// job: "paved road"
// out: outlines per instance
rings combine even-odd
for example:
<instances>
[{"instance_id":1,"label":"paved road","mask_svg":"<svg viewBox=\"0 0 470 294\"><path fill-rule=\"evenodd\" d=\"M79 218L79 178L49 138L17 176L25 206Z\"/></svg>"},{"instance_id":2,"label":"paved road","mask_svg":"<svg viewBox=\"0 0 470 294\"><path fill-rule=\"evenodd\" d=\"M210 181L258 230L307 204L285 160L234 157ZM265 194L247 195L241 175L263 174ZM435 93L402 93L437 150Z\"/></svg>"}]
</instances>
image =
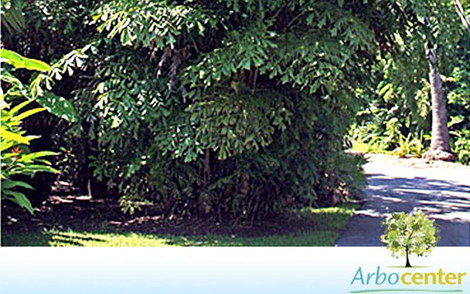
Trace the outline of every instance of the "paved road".
<instances>
[{"instance_id":1,"label":"paved road","mask_svg":"<svg viewBox=\"0 0 470 294\"><path fill-rule=\"evenodd\" d=\"M429 164L417 159L397 159L382 155L368 155L369 161L364 167L368 180L368 185L364 199L364 204L356 213L351 220L347 229L337 242L337 246L383 246L379 239L384 230L380 223L389 213L402 211L409 212L416 206L436 221L439 226L441 239L437 246L470 246L470 168L462 165L440 162Z\"/></svg>"}]
</instances>

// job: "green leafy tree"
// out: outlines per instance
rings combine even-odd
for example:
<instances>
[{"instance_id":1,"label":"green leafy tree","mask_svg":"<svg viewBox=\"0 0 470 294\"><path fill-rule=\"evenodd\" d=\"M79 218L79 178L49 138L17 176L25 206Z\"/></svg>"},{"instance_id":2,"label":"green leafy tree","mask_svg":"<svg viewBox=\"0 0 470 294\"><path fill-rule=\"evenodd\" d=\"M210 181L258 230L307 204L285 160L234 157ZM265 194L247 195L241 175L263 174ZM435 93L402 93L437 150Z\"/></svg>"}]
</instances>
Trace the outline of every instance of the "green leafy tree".
<instances>
[{"instance_id":1,"label":"green leafy tree","mask_svg":"<svg viewBox=\"0 0 470 294\"><path fill-rule=\"evenodd\" d=\"M396 258L406 256L406 267L411 267L409 259L409 255L414 253L418 256L428 255L436 245L439 239L437 228L434 225L434 221L427 218L422 211L416 210L412 213L394 213L388 217L383 223L386 228L385 232L381 237L382 241Z\"/></svg>"},{"instance_id":2,"label":"green leafy tree","mask_svg":"<svg viewBox=\"0 0 470 294\"><path fill-rule=\"evenodd\" d=\"M397 43L396 51L383 57L374 70L374 75L378 77L376 91L368 91L363 95L368 101L359 117L359 128L354 128L354 136L359 141L365 140L372 150L391 151L402 145L402 136L406 137L410 136L410 142L420 142L419 149L423 148L420 138L422 133L424 139L431 142L425 144L425 148L430 150L424 155L432 159L454 160L454 152L462 163L466 163L462 141L462 131L469 128L462 118L468 116L468 78L461 78L467 74L468 62L468 37L451 1L403 1L416 21L410 26L405 26L404 38ZM397 131L390 136L389 121L396 120ZM468 1L454 1L460 11L460 7L468 7ZM418 155L422 152L412 152Z\"/></svg>"},{"instance_id":3,"label":"green leafy tree","mask_svg":"<svg viewBox=\"0 0 470 294\"><path fill-rule=\"evenodd\" d=\"M354 189L360 178L359 161L344 154L344 136L356 108L354 91L367 80L367 69L381 48L385 51L393 45L392 36L399 24L384 23L384 19L404 18L404 12L391 1L368 3L353 1L247 1L111 1L98 7L94 20L101 36L106 62L96 67L99 79L93 83L97 101L94 126L100 135L97 139L99 152L91 158L95 176L118 189L127 204L146 197L175 211L213 213L241 219L254 219L268 216L287 208L313 204L326 205L344 201L347 191Z\"/></svg>"},{"instance_id":4,"label":"green leafy tree","mask_svg":"<svg viewBox=\"0 0 470 294\"><path fill-rule=\"evenodd\" d=\"M414 38L420 37L424 40L424 44L426 60L429 70L429 83L430 87L432 124L431 131L431 141L429 150L422 156L430 159L441 160L454 161L456 157L451 148L448 126L448 116L446 96L441 74L450 70L455 51L451 49L456 46L455 40L458 40L462 34L461 25L455 15L454 8L450 1L429 1L425 2L417 1L410 1L409 7L415 14L419 24L414 28L409 29ZM410 46L410 51L419 52L414 49Z\"/></svg>"},{"instance_id":5,"label":"green leafy tree","mask_svg":"<svg viewBox=\"0 0 470 294\"><path fill-rule=\"evenodd\" d=\"M32 176L39 172L59 173L56 169L52 168L50 163L45 157L58 155L58 153L47 151L31 152L28 146L32 140L36 139L36 136L26 135L24 130L20 127L23 120L35 114L45 110L44 108L34 108L21 112L31 101L26 101L10 109L10 105L4 101L2 96L1 101L1 115L2 119L1 138L1 200L10 200L22 207L33 215L33 207L21 189L34 189L31 185L23 181L14 179L19 175Z\"/></svg>"},{"instance_id":6,"label":"green leafy tree","mask_svg":"<svg viewBox=\"0 0 470 294\"><path fill-rule=\"evenodd\" d=\"M26 30L5 36L5 44L18 47L21 52L33 52L45 60L55 60L73 49L92 44L95 49L65 85L55 87L78 109L78 122L74 128L57 127L55 131L83 166L76 174L93 176L94 181L106 184L107 192L118 195L125 210L132 212L131 206L148 200L165 213L182 215L209 214L222 218L253 220L274 215L286 209L311 205L331 205L345 200L362 182L361 159L345 154L345 135L361 101L356 93L371 84L370 68L377 62L377 56L393 52L397 45L397 36L406 32L401 28L416 21L398 1L237 0L167 1L134 0L114 1L39 1L29 1L24 8Z\"/></svg>"}]
</instances>

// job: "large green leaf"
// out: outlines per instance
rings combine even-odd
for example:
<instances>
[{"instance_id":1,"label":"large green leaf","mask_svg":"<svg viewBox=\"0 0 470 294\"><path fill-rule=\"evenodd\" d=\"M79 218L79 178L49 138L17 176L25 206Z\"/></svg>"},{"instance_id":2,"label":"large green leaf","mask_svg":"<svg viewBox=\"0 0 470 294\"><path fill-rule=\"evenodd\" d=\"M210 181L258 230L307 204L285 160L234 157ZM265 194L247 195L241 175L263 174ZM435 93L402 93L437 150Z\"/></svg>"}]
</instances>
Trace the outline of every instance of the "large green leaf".
<instances>
[{"instance_id":1,"label":"large green leaf","mask_svg":"<svg viewBox=\"0 0 470 294\"><path fill-rule=\"evenodd\" d=\"M51 113L68 121L73 122L77 122L77 115L74 109L72 104L67 100L65 98L61 97L49 92L44 92L43 95L35 97L35 101L43 107L45 108Z\"/></svg>"},{"instance_id":2,"label":"large green leaf","mask_svg":"<svg viewBox=\"0 0 470 294\"><path fill-rule=\"evenodd\" d=\"M41 61L24 57L17 53L10 50L4 49L0 49L0 54L2 61L5 60L9 64L10 64L16 68L24 68L30 70L35 70L43 72L47 72L51 70L51 67L47 64Z\"/></svg>"},{"instance_id":3,"label":"large green leaf","mask_svg":"<svg viewBox=\"0 0 470 294\"><path fill-rule=\"evenodd\" d=\"M13 115L17 113L20 110L32 102L32 100L27 100L19 104L14 107L9 111L8 110L9 114Z\"/></svg>"},{"instance_id":4,"label":"large green leaf","mask_svg":"<svg viewBox=\"0 0 470 294\"><path fill-rule=\"evenodd\" d=\"M11 189L17 187L21 187L29 189L35 189L30 185L22 181L16 181L8 179L2 181L2 189Z\"/></svg>"},{"instance_id":5,"label":"large green leaf","mask_svg":"<svg viewBox=\"0 0 470 294\"><path fill-rule=\"evenodd\" d=\"M34 214L34 211L31 203L26 197L23 193L15 191L8 190L4 190L6 191L3 191L2 198L10 199L11 200L16 203L21 207L25 208L26 209L32 214ZM6 197L4 196L12 196L10 197Z\"/></svg>"},{"instance_id":6,"label":"large green leaf","mask_svg":"<svg viewBox=\"0 0 470 294\"><path fill-rule=\"evenodd\" d=\"M22 166L17 166L11 169L11 174L22 174L33 175L38 172L59 173L59 171L51 167L46 165L34 164L28 164L30 165Z\"/></svg>"},{"instance_id":7,"label":"large green leaf","mask_svg":"<svg viewBox=\"0 0 470 294\"><path fill-rule=\"evenodd\" d=\"M21 113L22 114L16 115L18 116L13 117L13 121L20 121L37 113L41 112L45 110L45 108L34 108Z\"/></svg>"},{"instance_id":8,"label":"large green leaf","mask_svg":"<svg viewBox=\"0 0 470 294\"><path fill-rule=\"evenodd\" d=\"M21 158L22 161L27 162L40 158L50 156L55 156L59 154L60 153L49 151L40 151L38 152L30 153L23 156Z\"/></svg>"},{"instance_id":9,"label":"large green leaf","mask_svg":"<svg viewBox=\"0 0 470 294\"><path fill-rule=\"evenodd\" d=\"M2 139L10 140L13 141L24 144L29 144L30 139L27 138L15 133L9 131L3 128L2 127L1 133Z\"/></svg>"}]
</instances>

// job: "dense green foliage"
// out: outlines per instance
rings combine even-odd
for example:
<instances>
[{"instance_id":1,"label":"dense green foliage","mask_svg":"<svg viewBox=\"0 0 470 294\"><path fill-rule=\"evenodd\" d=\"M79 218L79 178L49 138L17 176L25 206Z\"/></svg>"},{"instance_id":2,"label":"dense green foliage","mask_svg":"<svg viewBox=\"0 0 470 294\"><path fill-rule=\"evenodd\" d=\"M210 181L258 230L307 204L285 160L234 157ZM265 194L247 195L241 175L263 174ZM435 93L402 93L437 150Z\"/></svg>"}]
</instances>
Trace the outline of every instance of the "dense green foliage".
<instances>
[{"instance_id":1,"label":"dense green foliage","mask_svg":"<svg viewBox=\"0 0 470 294\"><path fill-rule=\"evenodd\" d=\"M109 63L100 65L97 71L101 78L95 89L98 101L95 126L100 151L92 157L95 175L100 179L107 179L109 187L116 186L121 194L124 207L136 200L150 199L173 211L227 215L233 218L263 217L290 206L332 203L332 197L341 197L357 180L357 162L343 154L343 138L354 109L352 93L364 60L357 57L359 51L375 50L374 36L360 16L336 4L322 3L299 3L288 6L281 1L257 2L173 3L145 1L116 1L100 7L94 19L103 38L99 45L112 52L106 53ZM146 66L150 60L155 66Z\"/></svg>"},{"instance_id":2,"label":"dense green foliage","mask_svg":"<svg viewBox=\"0 0 470 294\"><path fill-rule=\"evenodd\" d=\"M454 69L446 80L448 92L447 98L448 97L450 121L450 130L453 140L454 149L458 156L458 159L463 163L470 165L470 81L470 55L468 52L468 48L470 48L470 34L467 34L466 38L460 43L458 54L458 60Z\"/></svg>"},{"instance_id":3,"label":"dense green foliage","mask_svg":"<svg viewBox=\"0 0 470 294\"><path fill-rule=\"evenodd\" d=\"M2 68L1 73L2 86L6 86L0 97L1 119L1 200L10 200L33 213L33 208L31 203L21 190L34 188L22 179L26 176L32 177L39 172L58 173L44 157L54 156L58 154L50 151L40 151L32 152L28 146L32 140L37 139L39 136L26 135L26 131L22 128L23 120L47 109L50 113L67 118L74 118L74 112L70 102L49 92L42 90L43 81L40 74L28 87L11 73L16 69L24 69L42 72L49 72L53 69L45 63L38 60L26 58L12 51L1 49ZM33 101L39 103L42 107L31 108L27 109ZM3 64L4 61L9 65Z\"/></svg>"},{"instance_id":4,"label":"dense green foliage","mask_svg":"<svg viewBox=\"0 0 470 294\"><path fill-rule=\"evenodd\" d=\"M357 122L352 131L352 137L358 143L366 143L368 151L389 151L400 156L413 155L420 157L429 144L431 127L431 107L430 88L424 46L426 38L432 39L437 48L439 67L442 74L445 94L447 98L448 124L451 134L452 149L462 163L469 164L470 160L468 151L469 141L468 131L470 127L470 109L469 105L470 101L469 56L470 36L461 24L451 1L436 1L435 5L414 8L421 17L428 17L431 21L431 29L424 25L409 29L410 33L398 45L396 53L384 56L374 68L372 72L376 79L376 84L371 90L360 94L365 97L366 103L359 113Z\"/></svg>"},{"instance_id":5,"label":"dense green foliage","mask_svg":"<svg viewBox=\"0 0 470 294\"><path fill-rule=\"evenodd\" d=\"M38 78L73 105L77 113L64 122L44 115L34 128L50 131L44 135L56 150L64 150L59 179L71 181L83 191L99 196L105 194L119 197L124 211L131 212L148 202L160 206L163 213L187 215L210 215L238 220L263 218L293 207L332 205L343 201L363 183L360 158L346 154L348 129L368 90L377 80L370 74L399 49L409 33L405 30L417 23L418 11L428 9L424 1L355 1L207 0L154 1L144 0L104 1L6 1L21 4L5 6L4 46L55 65L48 73ZM22 75L21 80L29 80L29 75Z\"/></svg>"}]
</instances>

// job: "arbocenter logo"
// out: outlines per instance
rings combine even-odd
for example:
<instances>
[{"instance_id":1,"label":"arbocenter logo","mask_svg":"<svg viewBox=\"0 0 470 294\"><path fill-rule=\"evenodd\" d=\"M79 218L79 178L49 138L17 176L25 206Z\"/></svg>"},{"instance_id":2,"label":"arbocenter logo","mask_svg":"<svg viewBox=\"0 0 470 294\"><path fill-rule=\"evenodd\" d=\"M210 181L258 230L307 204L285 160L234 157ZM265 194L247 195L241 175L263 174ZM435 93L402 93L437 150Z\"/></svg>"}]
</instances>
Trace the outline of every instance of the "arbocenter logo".
<instances>
[{"instance_id":1,"label":"arbocenter logo","mask_svg":"<svg viewBox=\"0 0 470 294\"><path fill-rule=\"evenodd\" d=\"M351 285L360 285L366 287L362 290L350 291L352 293L397 292L403 292L407 293L416 292L453 293L463 293L463 288L468 274L464 272L446 272L441 268L435 271L429 269L425 270L420 269L412 271L408 270L397 272L398 269L394 271L385 270L378 266L375 270L371 272L359 267L351 281ZM381 286L381 288L372 288L375 286ZM434 286L441 286L439 289ZM383 286L388 286L388 288L383 288Z\"/></svg>"},{"instance_id":2,"label":"arbocenter logo","mask_svg":"<svg viewBox=\"0 0 470 294\"><path fill-rule=\"evenodd\" d=\"M438 231L434 224L434 221L429 219L419 209L411 213L395 213L389 216L382 224L386 227L385 232L380 238L395 259L404 259L404 266L378 266L371 268L358 267L350 281L350 285L356 288L349 293L394 293L398 292L405 293L464 293L464 289L468 290L468 283L469 278L466 272L458 272L447 270L441 267L433 268L434 267L417 266L413 267L410 258L413 254L420 257L429 255L439 240Z\"/></svg>"}]
</instances>

